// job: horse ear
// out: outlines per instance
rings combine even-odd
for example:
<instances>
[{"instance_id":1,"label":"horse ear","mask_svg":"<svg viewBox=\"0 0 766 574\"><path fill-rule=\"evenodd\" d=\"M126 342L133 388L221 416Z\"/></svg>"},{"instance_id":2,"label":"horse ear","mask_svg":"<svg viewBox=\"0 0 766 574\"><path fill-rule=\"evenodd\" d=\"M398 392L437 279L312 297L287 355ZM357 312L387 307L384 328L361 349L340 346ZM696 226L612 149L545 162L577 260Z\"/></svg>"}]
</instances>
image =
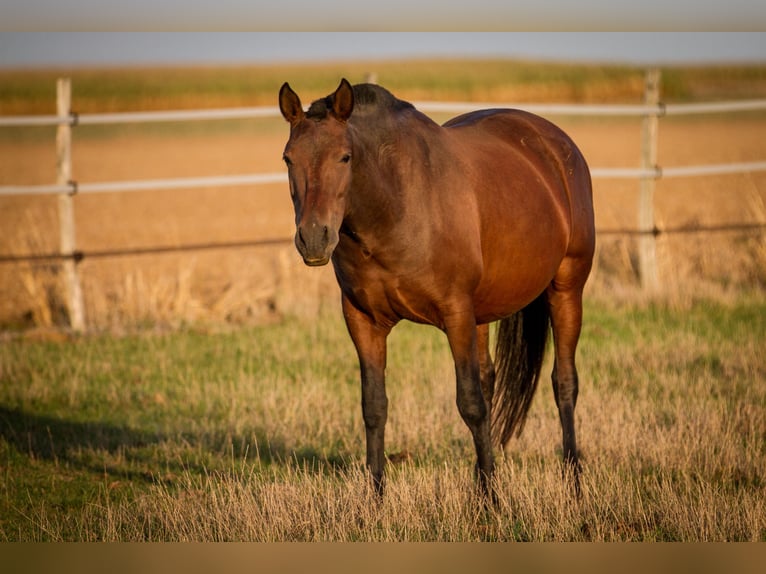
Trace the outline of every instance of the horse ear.
<instances>
[{"instance_id":1,"label":"horse ear","mask_svg":"<svg viewBox=\"0 0 766 574\"><path fill-rule=\"evenodd\" d=\"M354 98L353 89L350 83L344 78L343 78L333 96L333 104L332 111L335 118L344 122L350 117L354 107Z\"/></svg>"},{"instance_id":2,"label":"horse ear","mask_svg":"<svg viewBox=\"0 0 766 574\"><path fill-rule=\"evenodd\" d=\"M299 97L291 88L286 81L281 88L279 94L279 104L280 110L284 118L292 125L303 119L304 113Z\"/></svg>"}]
</instances>

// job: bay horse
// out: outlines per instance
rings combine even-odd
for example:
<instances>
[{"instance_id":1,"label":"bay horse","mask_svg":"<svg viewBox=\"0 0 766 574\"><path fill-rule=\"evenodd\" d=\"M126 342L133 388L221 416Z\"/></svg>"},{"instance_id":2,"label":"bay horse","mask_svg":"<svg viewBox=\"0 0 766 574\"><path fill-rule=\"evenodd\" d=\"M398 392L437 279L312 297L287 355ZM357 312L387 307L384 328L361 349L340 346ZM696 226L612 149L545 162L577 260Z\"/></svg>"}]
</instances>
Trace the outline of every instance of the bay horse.
<instances>
[{"instance_id":1,"label":"bay horse","mask_svg":"<svg viewBox=\"0 0 766 574\"><path fill-rule=\"evenodd\" d=\"M477 458L474 474L484 494L493 494L493 442L501 447L522 431L540 373L550 325L553 335L555 356L552 383L563 435L563 460L572 470L579 493L579 467L574 415L579 386L574 357L581 328L583 290L591 269L595 243L591 181L588 165L575 144L563 131L545 119L517 109L487 109L464 114L440 125L380 86L369 84L352 85L344 78L333 94L313 102L305 112L298 96L286 82L279 91L279 107L290 128L284 154L296 223L295 244L306 265L317 266L332 262L341 293L343 317L359 359L363 418L366 432L366 461L376 493L384 494L384 434L388 405L385 386L386 338L400 319L433 325L446 333L456 372L456 404L473 437ZM494 363L489 350L489 324L498 320Z\"/></svg>"}]
</instances>

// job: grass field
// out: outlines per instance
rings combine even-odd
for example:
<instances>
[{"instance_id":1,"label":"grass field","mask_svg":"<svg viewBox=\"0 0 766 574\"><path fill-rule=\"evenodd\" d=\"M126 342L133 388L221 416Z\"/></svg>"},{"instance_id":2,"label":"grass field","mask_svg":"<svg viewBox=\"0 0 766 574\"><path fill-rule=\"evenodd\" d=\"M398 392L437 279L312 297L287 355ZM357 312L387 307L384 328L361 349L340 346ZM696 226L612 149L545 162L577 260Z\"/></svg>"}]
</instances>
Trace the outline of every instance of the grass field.
<instances>
[{"instance_id":1,"label":"grass field","mask_svg":"<svg viewBox=\"0 0 766 574\"><path fill-rule=\"evenodd\" d=\"M561 476L558 420L549 383L542 383L523 436L511 443L498 468L499 507L488 511L476 503L471 482L474 448L454 403L454 375L444 335L432 329L404 324L393 333L389 349L389 487L385 501L377 506L367 488L357 366L353 348L342 324L332 270L304 268L289 241L275 246L86 258L80 263L89 332L78 337L67 333L57 266L49 263L0 264L0 540L766 540L766 365L762 350L766 343L766 237L760 230L661 235L657 242L662 290L650 297L638 289L635 236L599 233L580 352L581 395L577 413L584 468L582 501L574 504ZM506 62L447 61L216 69L0 71L0 115L52 113L56 77L71 71L77 112L272 105L280 84L288 79L306 101L332 91L341 75L360 82L367 73L405 99L640 102L643 72L634 68ZM293 216L285 185L87 195L75 197L78 248L90 252L291 237ZM259 121L76 128L73 155L74 177L89 182L279 171L286 130L284 121ZM766 222L766 173L659 181L654 201L660 229ZM681 165L762 160L766 155L764 114L663 119L660 124L660 165ZM684 102L766 96L766 67L664 69L663 100ZM58 237L55 197L1 197L0 256L56 252ZM593 167L636 166L640 156L640 120L553 118L572 135ZM0 185L51 183L55 178L54 132L48 128L0 130ZM635 229L638 182L597 180L594 187L598 229Z\"/></svg>"},{"instance_id":2,"label":"grass field","mask_svg":"<svg viewBox=\"0 0 766 574\"><path fill-rule=\"evenodd\" d=\"M0 70L0 111L3 115L26 114L50 114L55 100L56 77L71 76L73 84L73 108L81 113L134 110L275 105L274 95L284 81L290 81L294 88L312 98L322 97L344 76L353 82L361 82L370 74L375 74L378 82L406 99L462 100L486 101L639 102L643 94L643 69L630 66L559 63L499 59L493 60L442 59L438 60L369 61L317 64L293 64L172 68ZM766 66L669 67L663 70L663 94L667 101L761 97L766 89Z\"/></svg>"},{"instance_id":3,"label":"grass field","mask_svg":"<svg viewBox=\"0 0 766 574\"><path fill-rule=\"evenodd\" d=\"M583 498L576 504L561 477L558 421L549 384L541 384L522 438L511 443L498 471L499 507L485 512L474 498L471 477L473 455L470 437L454 406L454 380L445 338L436 330L403 323L392 335L388 370L390 409L387 443L390 481L384 503L375 505L362 467L364 448L355 356L337 312L315 321L289 320L276 325L215 332L189 330L55 341L13 337L0 346L0 536L3 540L550 540L766 540L766 411L766 364L761 353L766 343L766 304L759 296L719 304L700 302L681 309L654 303L623 306L602 302L588 305L580 355L581 387L578 421L584 464Z\"/></svg>"}]
</instances>

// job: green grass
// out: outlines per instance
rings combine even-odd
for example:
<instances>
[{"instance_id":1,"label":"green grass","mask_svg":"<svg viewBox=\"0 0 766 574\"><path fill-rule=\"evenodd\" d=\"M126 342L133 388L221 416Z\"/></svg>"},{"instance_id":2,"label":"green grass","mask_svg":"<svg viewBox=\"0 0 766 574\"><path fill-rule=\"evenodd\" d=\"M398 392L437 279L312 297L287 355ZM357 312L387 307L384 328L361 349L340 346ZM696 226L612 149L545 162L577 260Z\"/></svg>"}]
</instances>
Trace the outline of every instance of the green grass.
<instances>
[{"instance_id":1,"label":"green grass","mask_svg":"<svg viewBox=\"0 0 766 574\"><path fill-rule=\"evenodd\" d=\"M575 505L560 475L559 428L548 382L543 380L522 439L513 441L498 470L499 508L487 512L478 505L471 485L472 445L454 404L453 371L444 335L434 329L404 324L395 330L389 345L388 390L391 401L386 450L396 463L389 465L389 488L382 506L372 501L363 467L364 447L355 355L338 313L313 321L289 319L277 324L214 332L194 330L82 336L63 343L11 338L0 347L0 540L766 540L766 482L761 475L766 459L766 363L761 352L766 342L766 305L760 297L743 297L732 303L701 301L679 308L658 302L626 305L590 303L579 354L581 390L577 416L584 463L583 500Z\"/></svg>"}]
</instances>

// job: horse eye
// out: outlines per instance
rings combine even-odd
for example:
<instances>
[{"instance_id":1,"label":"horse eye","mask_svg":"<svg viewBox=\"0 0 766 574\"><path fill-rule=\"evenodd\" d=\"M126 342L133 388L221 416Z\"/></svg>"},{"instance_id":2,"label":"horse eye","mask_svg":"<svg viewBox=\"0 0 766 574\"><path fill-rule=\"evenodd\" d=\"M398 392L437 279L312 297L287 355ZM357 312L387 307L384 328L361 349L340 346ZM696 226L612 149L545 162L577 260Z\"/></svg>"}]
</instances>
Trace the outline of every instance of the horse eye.
<instances>
[{"instance_id":1,"label":"horse eye","mask_svg":"<svg viewBox=\"0 0 766 574\"><path fill-rule=\"evenodd\" d=\"M349 163L349 162L351 159L351 155L349 154L344 154L341 159L341 162L344 163Z\"/></svg>"},{"instance_id":2,"label":"horse eye","mask_svg":"<svg viewBox=\"0 0 766 574\"><path fill-rule=\"evenodd\" d=\"M289 167L292 165L292 161L290 159L287 155L283 155L283 160L285 164Z\"/></svg>"}]
</instances>

